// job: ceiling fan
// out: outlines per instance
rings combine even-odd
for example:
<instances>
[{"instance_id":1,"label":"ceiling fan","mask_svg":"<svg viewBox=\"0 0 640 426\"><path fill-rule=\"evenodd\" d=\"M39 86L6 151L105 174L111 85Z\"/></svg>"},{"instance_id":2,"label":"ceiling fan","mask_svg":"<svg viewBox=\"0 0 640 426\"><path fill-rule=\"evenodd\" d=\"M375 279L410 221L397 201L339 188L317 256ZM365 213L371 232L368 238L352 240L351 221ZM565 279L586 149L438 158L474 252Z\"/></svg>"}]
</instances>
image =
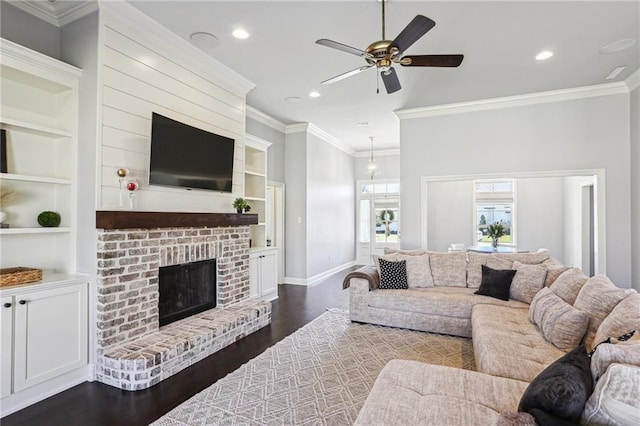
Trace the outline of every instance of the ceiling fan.
<instances>
[{"instance_id":1,"label":"ceiling fan","mask_svg":"<svg viewBox=\"0 0 640 426\"><path fill-rule=\"evenodd\" d=\"M417 15L401 32L394 40L385 40L385 1L382 0L382 40L376 41L369 45L364 51L344 44L327 39L319 39L315 43L328 47L359 56L365 59L368 64L336 76L322 82L321 84L331 84L375 67L380 70L387 93L391 94L402 88L392 64L399 64L403 66L424 67L458 67L464 58L463 54L415 55L402 56L400 55L436 25L434 21L422 15Z\"/></svg>"}]
</instances>

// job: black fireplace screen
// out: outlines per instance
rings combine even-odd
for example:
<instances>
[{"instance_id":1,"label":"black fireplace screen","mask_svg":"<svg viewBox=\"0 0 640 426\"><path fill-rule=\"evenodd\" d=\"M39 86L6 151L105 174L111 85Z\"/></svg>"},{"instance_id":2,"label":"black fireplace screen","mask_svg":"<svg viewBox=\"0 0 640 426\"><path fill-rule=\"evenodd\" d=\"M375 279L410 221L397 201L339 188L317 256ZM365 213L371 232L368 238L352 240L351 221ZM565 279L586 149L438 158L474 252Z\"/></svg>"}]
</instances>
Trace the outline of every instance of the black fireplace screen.
<instances>
[{"instance_id":1,"label":"black fireplace screen","mask_svg":"<svg viewBox=\"0 0 640 426\"><path fill-rule=\"evenodd\" d=\"M212 259L185 264L163 267L159 268L159 325L162 326L212 308L216 307L216 260Z\"/></svg>"}]
</instances>

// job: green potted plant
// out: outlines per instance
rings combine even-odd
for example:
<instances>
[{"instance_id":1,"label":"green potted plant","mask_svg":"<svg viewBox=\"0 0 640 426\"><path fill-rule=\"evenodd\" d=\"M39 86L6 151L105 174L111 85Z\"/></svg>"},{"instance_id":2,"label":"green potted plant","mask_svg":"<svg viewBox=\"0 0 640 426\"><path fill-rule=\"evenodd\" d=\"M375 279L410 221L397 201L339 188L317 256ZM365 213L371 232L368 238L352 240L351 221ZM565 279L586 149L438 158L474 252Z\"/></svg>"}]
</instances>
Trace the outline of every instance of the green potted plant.
<instances>
[{"instance_id":1,"label":"green potted plant","mask_svg":"<svg viewBox=\"0 0 640 426\"><path fill-rule=\"evenodd\" d=\"M244 198L240 197L239 197L235 199L233 203L233 207L236 209L237 213L242 213L250 210L250 208L247 202Z\"/></svg>"},{"instance_id":2,"label":"green potted plant","mask_svg":"<svg viewBox=\"0 0 640 426\"><path fill-rule=\"evenodd\" d=\"M492 239L492 246L494 249L498 247L498 239L504 235L504 226L501 224L496 222L488 226L487 231L488 236Z\"/></svg>"},{"instance_id":3,"label":"green potted plant","mask_svg":"<svg viewBox=\"0 0 640 426\"><path fill-rule=\"evenodd\" d=\"M43 211L38 215L37 220L39 225L43 227L58 227L61 222L61 217L59 213L51 211Z\"/></svg>"}]
</instances>

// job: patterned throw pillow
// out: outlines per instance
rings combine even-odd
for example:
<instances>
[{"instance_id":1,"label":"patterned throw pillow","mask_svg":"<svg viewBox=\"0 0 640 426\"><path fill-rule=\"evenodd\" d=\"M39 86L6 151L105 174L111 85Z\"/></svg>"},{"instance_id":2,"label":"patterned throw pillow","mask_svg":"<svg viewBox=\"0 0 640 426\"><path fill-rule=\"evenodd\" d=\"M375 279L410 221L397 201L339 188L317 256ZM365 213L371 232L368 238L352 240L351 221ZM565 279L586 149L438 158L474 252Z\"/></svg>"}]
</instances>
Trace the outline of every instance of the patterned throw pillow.
<instances>
[{"instance_id":1,"label":"patterned throw pillow","mask_svg":"<svg viewBox=\"0 0 640 426\"><path fill-rule=\"evenodd\" d=\"M396 261L398 262L389 261L379 258L380 272L380 284L379 289L408 289L408 285L406 269L406 260Z\"/></svg>"}]
</instances>

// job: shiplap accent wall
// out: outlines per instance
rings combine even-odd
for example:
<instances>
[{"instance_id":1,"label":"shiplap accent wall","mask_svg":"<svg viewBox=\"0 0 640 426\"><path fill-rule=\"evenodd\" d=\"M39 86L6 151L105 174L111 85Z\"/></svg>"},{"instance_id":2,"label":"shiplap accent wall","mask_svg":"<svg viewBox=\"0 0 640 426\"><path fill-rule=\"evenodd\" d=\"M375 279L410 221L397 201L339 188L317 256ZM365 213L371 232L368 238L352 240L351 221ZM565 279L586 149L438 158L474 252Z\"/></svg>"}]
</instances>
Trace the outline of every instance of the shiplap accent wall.
<instances>
[{"instance_id":1,"label":"shiplap accent wall","mask_svg":"<svg viewBox=\"0 0 640 426\"><path fill-rule=\"evenodd\" d=\"M131 23L123 23L108 12L101 15L102 49L101 81L102 111L98 139L98 209L117 209L119 205L119 183L116 170L121 167L129 168L129 178L135 178L140 186L134 196L135 209L151 211L203 211L232 212L232 198L243 195L245 113L245 92L226 87L224 81L217 81L213 70L208 74L195 71L191 65L172 52L170 47L193 48L192 54L200 56L205 54L158 25L152 33L149 29L154 23L137 16L143 29L132 29ZM235 139L233 194L206 191L148 185L152 111L198 128ZM164 50L158 42L159 32L162 37L177 38ZM124 195L124 208L129 209L128 193ZM145 39L145 33L151 34L149 40ZM129 11L136 17L136 9Z\"/></svg>"}]
</instances>

